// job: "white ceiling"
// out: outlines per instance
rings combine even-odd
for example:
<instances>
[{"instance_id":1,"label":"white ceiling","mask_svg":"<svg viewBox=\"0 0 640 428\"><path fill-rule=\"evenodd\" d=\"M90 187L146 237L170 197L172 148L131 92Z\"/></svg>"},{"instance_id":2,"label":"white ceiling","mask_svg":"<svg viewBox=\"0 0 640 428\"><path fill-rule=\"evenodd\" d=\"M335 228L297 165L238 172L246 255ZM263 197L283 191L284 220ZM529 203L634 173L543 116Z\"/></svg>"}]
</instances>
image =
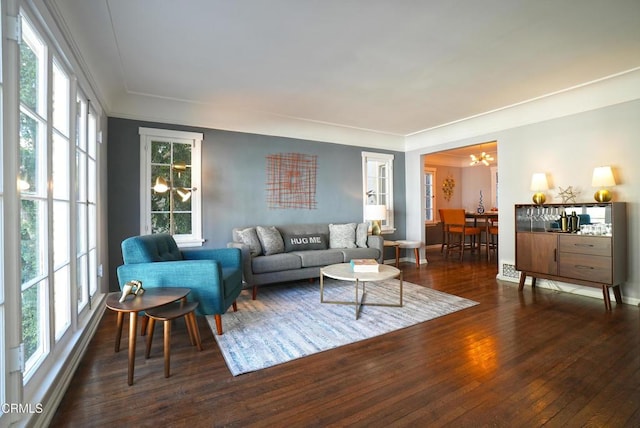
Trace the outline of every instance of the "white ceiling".
<instances>
[{"instance_id":1,"label":"white ceiling","mask_svg":"<svg viewBox=\"0 0 640 428\"><path fill-rule=\"evenodd\" d=\"M640 67L640 0L484 0L399 0L236 0L49 0L47 4L73 49L79 62L87 67L90 79L109 116L184 123L195 125L245 131L257 117L269 117L272 134L286 135L291 124L335 127L401 137Z\"/></svg>"}]
</instances>

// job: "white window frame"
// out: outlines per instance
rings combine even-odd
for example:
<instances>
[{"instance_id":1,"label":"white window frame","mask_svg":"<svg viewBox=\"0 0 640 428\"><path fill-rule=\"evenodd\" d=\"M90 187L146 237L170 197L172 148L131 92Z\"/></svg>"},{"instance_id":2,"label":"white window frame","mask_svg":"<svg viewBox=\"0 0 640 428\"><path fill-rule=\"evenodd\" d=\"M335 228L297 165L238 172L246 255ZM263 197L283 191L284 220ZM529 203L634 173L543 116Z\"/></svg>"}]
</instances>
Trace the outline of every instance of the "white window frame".
<instances>
[{"instance_id":1,"label":"white window frame","mask_svg":"<svg viewBox=\"0 0 640 428\"><path fill-rule=\"evenodd\" d=\"M497 166L493 166L490 168L491 172L491 185L492 193L491 197L492 201L491 201L493 209L498 207L498 188L499 184L498 177L498 168Z\"/></svg>"},{"instance_id":2,"label":"white window frame","mask_svg":"<svg viewBox=\"0 0 640 428\"><path fill-rule=\"evenodd\" d=\"M151 198L150 185L152 181L151 172L151 153L150 149L152 141L161 141L187 143L192 144L191 161L192 195L191 199L192 215L192 234L173 235L175 240L179 247L193 247L202 246L204 240L202 234L202 202L201 179L201 148L203 137L202 133L140 127L139 131L140 139L140 234L151 234Z\"/></svg>"},{"instance_id":3,"label":"white window frame","mask_svg":"<svg viewBox=\"0 0 640 428\"><path fill-rule=\"evenodd\" d=\"M369 187L368 162L373 161L384 164L387 172L387 179L384 185L384 189L378 189L387 196L386 206L387 212L387 218L381 222L381 233L391 233L395 232L394 215L393 178L394 174L393 167L394 155L374 152L362 152L363 202L363 220L365 216L366 205L373 203L368 200L367 194ZM379 188L379 183L376 183L375 187ZM375 200L374 204L378 204Z\"/></svg>"},{"instance_id":4,"label":"white window frame","mask_svg":"<svg viewBox=\"0 0 640 428\"><path fill-rule=\"evenodd\" d=\"M424 168L423 179L423 193L424 197L423 201L424 215L425 224L436 224L438 221L436 214L437 212L437 185L436 187L437 179L436 175L437 169L435 168ZM428 212L427 203L426 178L427 174L432 176L431 187L431 220L428 219L427 210Z\"/></svg>"}]
</instances>

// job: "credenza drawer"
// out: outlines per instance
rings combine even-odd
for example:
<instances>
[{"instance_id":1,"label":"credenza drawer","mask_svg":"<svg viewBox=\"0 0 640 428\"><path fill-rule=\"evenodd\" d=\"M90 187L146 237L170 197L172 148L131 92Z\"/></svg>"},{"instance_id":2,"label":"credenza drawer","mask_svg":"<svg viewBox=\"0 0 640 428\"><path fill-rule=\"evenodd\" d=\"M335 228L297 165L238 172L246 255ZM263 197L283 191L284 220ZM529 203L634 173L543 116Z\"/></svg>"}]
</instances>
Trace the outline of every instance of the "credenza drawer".
<instances>
[{"instance_id":1,"label":"credenza drawer","mask_svg":"<svg viewBox=\"0 0 640 428\"><path fill-rule=\"evenodd\" d=\"M572 253L593 255L611 257L612 253L612 242L611 237L603 236L568 235L559 236L559 251L563 253Z\"/></svg>"},{"instance_id":2,"label":"credenza drawer","mask_svg":"<svg viewBox=\"0 0 640 428\"><path fill-rule=\"evenodd\" d=\"M608 257L580 254L561 252L559 254L558 275L563 277L584 280L604 284L612 284L612 258Z\"/></svg>"}]
</instances>

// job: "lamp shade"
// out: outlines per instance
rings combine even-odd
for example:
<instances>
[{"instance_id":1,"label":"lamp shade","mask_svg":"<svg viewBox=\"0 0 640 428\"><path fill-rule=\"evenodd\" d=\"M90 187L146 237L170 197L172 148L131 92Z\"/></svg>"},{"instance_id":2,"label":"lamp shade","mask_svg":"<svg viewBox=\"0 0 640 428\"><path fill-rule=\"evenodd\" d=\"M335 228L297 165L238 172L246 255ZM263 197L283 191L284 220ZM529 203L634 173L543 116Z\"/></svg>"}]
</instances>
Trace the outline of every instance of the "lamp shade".
<instances>
[{"instance_id":1,"label":"lamp shade","mask_svg":"<svg viewBox=\"0 0 640 428\"><path fill-rule=\"evenodd\" d=\"M169 190L169 185L165 179L161 177L157 177L155 183L154 187L153 185L153 190L159 193L163 193Z\"/></svg>"},{"instance_id":2,"label":"lamp shade","mask_svg":"<svg viewBox=\"0 0 640 428\"><path fill-rule=\"evenodd\" d=\"M386 219L386 213L387 209L385 205L365 205L365 220L382 220Z\"/></svg>"},{"instance_id":3,"label":"lamp shade","mask_svg":"<svg viewBox=\"0 0 640 428\"><path fill-rule=\"evenodd\" d=\"M190 189L182 187L176 189L176 193L179 197L182 202L187 202L191 197L192 193Z\"/></svg>"},{"instance_id":4,"label":"lamp shade","mask_svg":"<svg viewBox=\"0 0 640 428\"><path fill-rule=\"evenodd\" d=\"M597 188L615 186L616 184L612 171L611 166L602 166L594 168L593 172L592 181L592 186Z\"/></svg>"},{"instance_id":5,"label":"lamp shade","mask_svg":"<svg viewBox=\"0 0 640 428\"><path fill-rule=\"evenodd\" d=\"M548 190L548 185L547 178L545 173L534 173L532 176L531 185L530 190L537 192Z\"/></svg>"}]
</instances>

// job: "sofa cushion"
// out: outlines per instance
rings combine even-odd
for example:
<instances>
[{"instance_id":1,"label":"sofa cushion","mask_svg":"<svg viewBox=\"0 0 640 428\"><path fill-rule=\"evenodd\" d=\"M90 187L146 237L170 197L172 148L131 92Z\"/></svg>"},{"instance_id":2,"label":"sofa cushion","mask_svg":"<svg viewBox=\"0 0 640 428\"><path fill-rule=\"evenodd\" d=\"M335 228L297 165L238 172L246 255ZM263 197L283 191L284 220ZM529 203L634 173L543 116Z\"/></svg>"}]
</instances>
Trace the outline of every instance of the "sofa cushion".
<instances>
[{"instance_id":1,"label":"sofa cushion","mask_svg":"<svg viewBox=\"0 0 640 428\"><path fill-rule=\"evenodd\" d=\"M256 228L258 237L261 244L262 249L265 255L271 255L280 253L284 252L284 243L281 235L277 228L273 226L266 227L262 226L257 226Z\"/></svg>"},{"instance_id":2,"label":"sofa cushion","mask_svg":"<svg viewBox=\"0 0 640 428\"><path fill-rule=\"evenodd\" d=\"M357 248L355 241L356 239L356 223L349 223L347 224L329 224L329 239L330 241L329 248Z\"/></svg>"},{"instance_id":3,"label":"sofa cushion","mask_svg":"<svg viewBox=\"0 0 640 428\"><path fill-rule=\"evenodd\" d=\"M361 223L357 225L356 232L356 243L357 247L362 248L366 248L367 246L368 232L368 227L369 227L368 223Z\"/></svg>"},{"instance_id":4,"label":"sofa cushion","mask_svg":"<svg viewBox=\"0 0 640 428\"><path fill-rule=\"evenodd\" d=\"M376 248L356 248L354 249L342 249L341 252L344 256L343 262L348 262L354 259L378 259L380 256L380 251Z\"/></svg>"},{"instance_id":5,"label":"sofa cushion","mask_svg":"<svg viewBox=\"0 0 640 428\"><path fill-rule=\"evenodd\" d=\"M249 246L250 248L250 254L253 256L258 256L262 254L262 248L257 232L256 228L252 227L247 228L243 229L237 231L237 235L241 242Z\"/></svg>"},{"instance_id":6,"label":"sofa cushion","mask_svg":"<svg viewBox=\"0 0 640 428\"><path fill-rule=\"evenodd\" d=\"M283 233L282 238L284 242L284 252L312 250L324 250L328 248L328 238L326 234L317 233L307 234L287 234Z\"/></svg>"},{"instance_id":7,"label":"sofa cushion","mask_svg":"<svg viewBox=\"0 0 640 428\"><path fill-rule=\"evenodd\" d=\"M292 253L300 257L302 263L302 267L309 267L324 266L339 263L343 263L344 256L341 250L337 249L329 249L327 250L299 251Z\"/></svg>"},{"instance_id":8,"label":"sofa cushion","mask_svg":"<svg viewBox=\"0 0 640 428\"><path fill-rule=\"evenodd\" d=\"M293 253L282 253L268 256L260 256L253 258L251 262L253 273L257 274L262 273L282 271L302 268L301 258Z\"/></svg>"}]
</instances>

